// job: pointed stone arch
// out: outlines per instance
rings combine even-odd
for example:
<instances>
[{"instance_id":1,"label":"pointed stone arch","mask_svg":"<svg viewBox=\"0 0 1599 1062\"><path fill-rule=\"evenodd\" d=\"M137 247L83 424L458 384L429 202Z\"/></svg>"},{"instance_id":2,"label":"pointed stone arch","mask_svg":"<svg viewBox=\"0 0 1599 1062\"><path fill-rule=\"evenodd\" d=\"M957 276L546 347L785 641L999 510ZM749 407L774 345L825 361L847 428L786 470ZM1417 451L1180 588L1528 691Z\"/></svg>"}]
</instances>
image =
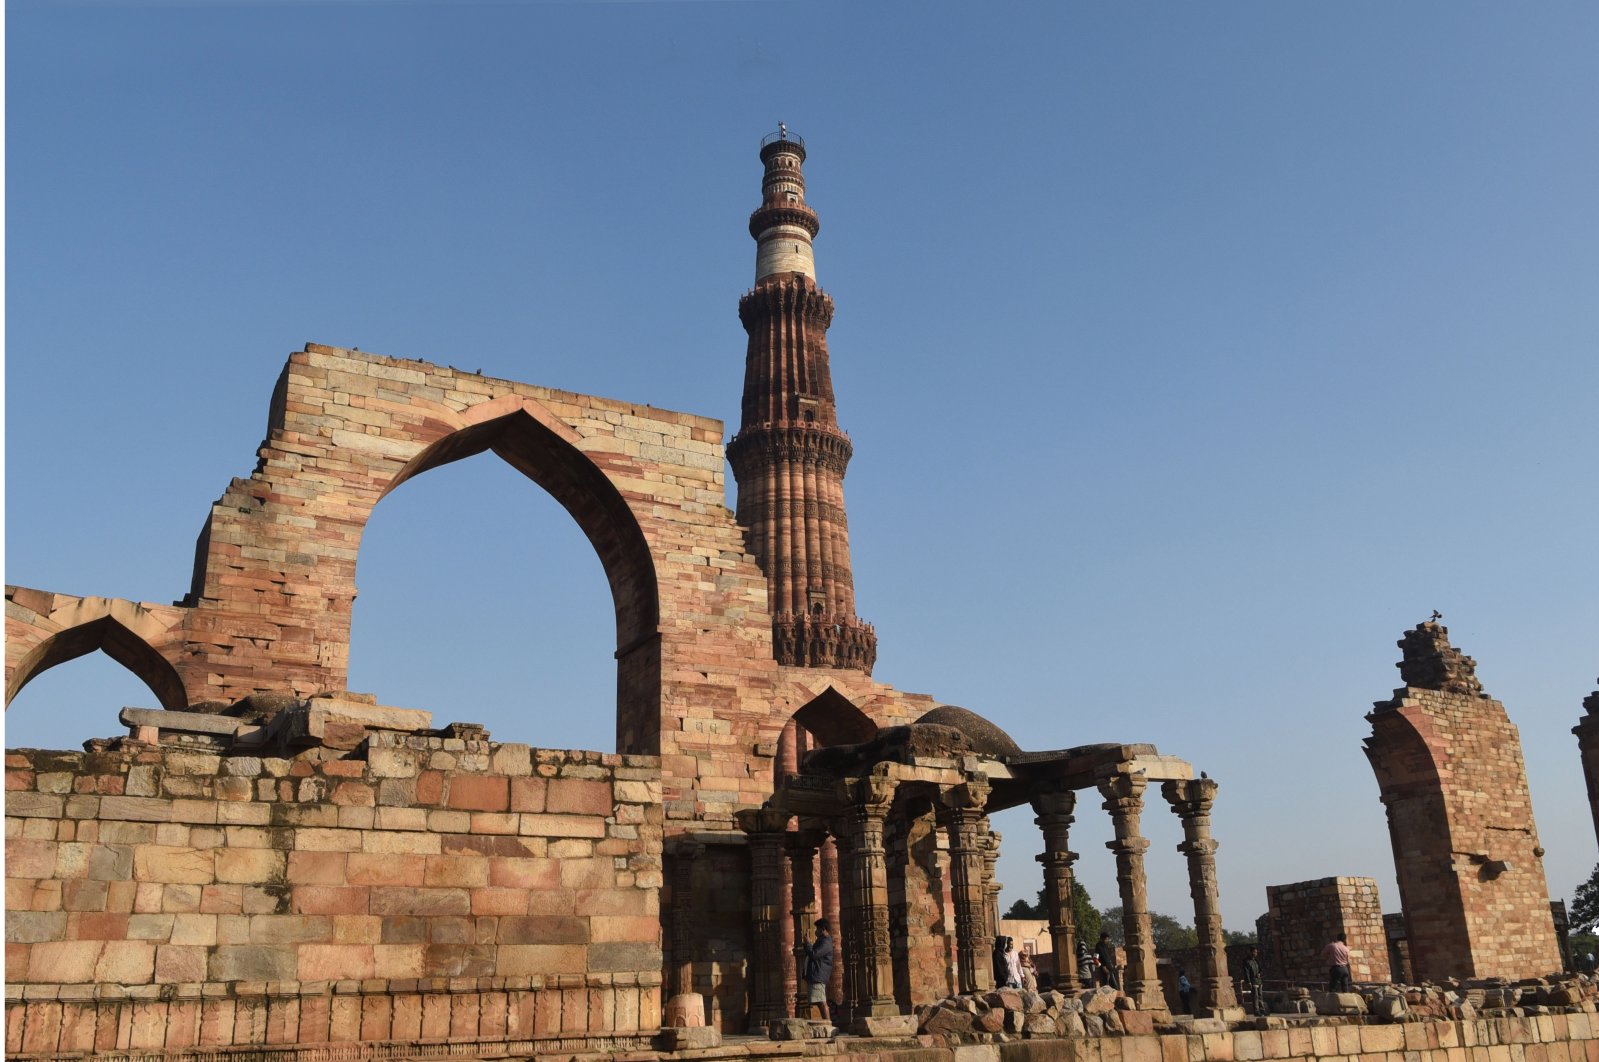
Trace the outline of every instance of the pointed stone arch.
<instances>
[{"instance_id":1,"label":"pointed stone arch","mask_svg":"<svg viewBox=\"0 0 1599 1062\"><path fill-rule=\"evenodd\" d=\"M859 744L868 741L877 736L878 726L863 710L833 685L828 685L795 713L792 718L823 745Z\"/></svg>"},{"instance_id":2,"label":"pointed stone arch","mask_svg":"<svg viewBox=\"0 0 1599 1062\"><path fill-rule=\"evenodd\" d=\"M5 697L6 707L29 681L51 668L99 650L137 676L155 695L162 708L182 711L189 703L182 682L174 668L150 642L121 621L108 608L97 617L72 624L45 637L8 669Z\"/></svg>"},{"instance_id":3,"label":"pointed stone arch","mask_svg":"<svg viewBox=\"0 0 1599 1062\"><path fill-rule=\"evenodd\" d=\"M617 750L642 753L656 747L661 679L659 646L660 603L653 555L640 523L618 488L583 447L583 437L539 402L512 394L474 406L449 421L430 420L424 433L436 436L405 463L381 490L374 505L407 481L427 471L486 452L493 453L545 490L571 515L598 556L611 590L616 627L617 693Z\"/></svg>"}]
</instances>

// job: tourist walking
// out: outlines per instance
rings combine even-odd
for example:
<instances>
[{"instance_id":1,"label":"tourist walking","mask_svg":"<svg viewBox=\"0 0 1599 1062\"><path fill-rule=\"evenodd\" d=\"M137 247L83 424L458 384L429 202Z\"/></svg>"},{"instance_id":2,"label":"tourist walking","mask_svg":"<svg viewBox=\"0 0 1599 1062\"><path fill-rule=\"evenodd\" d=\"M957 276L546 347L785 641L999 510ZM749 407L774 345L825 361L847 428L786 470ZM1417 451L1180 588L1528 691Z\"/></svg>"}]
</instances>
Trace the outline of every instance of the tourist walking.
<instances>
[{"instance_id":1,"label":"tourist walking","mask_svg":"<svg viewBox=\"0 0 1599 1062\"><path fill-rule=\"evenodd\" d=\"M1117 969L1117 950L1111 940L1108 932L1101 932L1095 956L1098 967L1099 983L1121 990Z\"/></svg>"},{"instance_id":2,"label":"tourist walking","mask_svg":"<svg viewBox=\"0 0 1599 1062\"><path fill-rule=\"evenodd\" d=\"M1330 942L1322 949L1321 956L1329 968L1328 992L1349 992L1354 989L1350 971L1351 954L1346 942L1346 933L1339 933L1334 940Z\"/></svg>"},{"instance_id":3,"label":"tourist walking","mask_svg":"<svg viewBox=\"0 0 1599 1062\"><path fill-rule=\"evenodd\" d=\"M805 1013L809 1013L814 1009L824 1021L830 1018L827 1002L827 988L832 975L835 958L835 948L828 919L822 918L815 921L815 940L806 945L806 958L803 978L806 984L806 994L803 1005Z\"/></svg>"},{"instance_id":4,"label":"tourist walking","mask_svg":"<svg viewBox=\"0 0 1599 1062\"><path fill-rule=\"evenodd\" d=\"M1086 940L1080 938L1077 942L1077 971L1083 988L1091 987L1096 983L1095 960L1089 945Z\"/></svg>"},{"instance_id":5,"label":"tourist walking","mask_svg":"<svg viewBox=\"0 0 1599 1062\"><path fill-rule=\"evenodd\" d=\"M1179 968L1177 980L1177 989L1181 1004L1182 1013L1193 1015L1192 1007L1193 987L1185 969Z\"/></svg>"}]
</instances>

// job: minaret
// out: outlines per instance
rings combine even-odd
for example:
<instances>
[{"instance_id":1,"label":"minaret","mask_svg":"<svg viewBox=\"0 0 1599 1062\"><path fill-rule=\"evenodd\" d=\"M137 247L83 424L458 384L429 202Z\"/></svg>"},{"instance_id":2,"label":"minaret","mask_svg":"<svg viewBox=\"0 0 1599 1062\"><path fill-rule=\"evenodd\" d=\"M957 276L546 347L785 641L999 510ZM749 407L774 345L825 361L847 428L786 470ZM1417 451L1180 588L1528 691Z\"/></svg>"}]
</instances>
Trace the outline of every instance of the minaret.
<instances>
[{"instance_id":1,"label":"minaret","mask_svg":"<svg viewBox=\"0 0 1599 1062\"><path fill-rule=\"evenodd\" d=\"M749 229L757 244L755 285L739 302L739 316L749 336L740 428L726 448L738 485L737 519L747 529L746 542L767 576L774 629L774 654L781 665L859 670L870 675L876 656L875 630L856 616L842 481L853 447L838 425L826 343L834 302L816 285L812 241L819 229L817 214L806 204L801 164L806 157L803 140L781 129L763 139L760 156L765 168L761 206L751 215Z\"/></svg>"}]
</instances>

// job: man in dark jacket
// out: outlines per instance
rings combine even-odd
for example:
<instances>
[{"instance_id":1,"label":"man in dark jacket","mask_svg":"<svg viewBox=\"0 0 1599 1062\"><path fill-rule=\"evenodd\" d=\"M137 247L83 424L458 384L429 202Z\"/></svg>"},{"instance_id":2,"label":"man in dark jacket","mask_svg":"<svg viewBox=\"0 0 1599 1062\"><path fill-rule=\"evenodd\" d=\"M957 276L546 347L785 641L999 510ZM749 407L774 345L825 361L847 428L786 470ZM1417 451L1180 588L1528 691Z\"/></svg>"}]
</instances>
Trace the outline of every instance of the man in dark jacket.
<instances>
[{"instance_id":1,"label":"man in dark jacket","mask_svg":"<svg viewBox=\"0 0 1599 1062\"><path fill-rule=\"evenodd\" d=\"M828 1020L827 989L833 970L835 950L828 920L824 918L815 923L816 934L815 940L806 946L806 958L803 978L807 987L802 1012L808 1014L813 1011L822 1020Z\"/></svg>"},{"instance_id":2,"label":"man in dark jacket","mask_svg":"<svg viewBox=\"0 0 1599 1062\"><path fill-rule=\"evenodd\" d=\"M1101 985L1107 985L1117 989L1121 988L1117 965L1117 947L1112 943L1108 932L1101 932L1096 950L1096 958L1098 966L1098 975Z\"/></svg>"},{"instance_id":3,"label":"man in dark jacket","mask_svg":"<svg viewBox=\"0 0 1599 1062\"><path fill-rule=\"evenodd\" d=\"M1250 992L1254 1014L1261 1015L1267 1014L1262 968L1259 956L1258 946L1251 946L1243 966L1243 984Z\"/></svg>"}]
</instances>

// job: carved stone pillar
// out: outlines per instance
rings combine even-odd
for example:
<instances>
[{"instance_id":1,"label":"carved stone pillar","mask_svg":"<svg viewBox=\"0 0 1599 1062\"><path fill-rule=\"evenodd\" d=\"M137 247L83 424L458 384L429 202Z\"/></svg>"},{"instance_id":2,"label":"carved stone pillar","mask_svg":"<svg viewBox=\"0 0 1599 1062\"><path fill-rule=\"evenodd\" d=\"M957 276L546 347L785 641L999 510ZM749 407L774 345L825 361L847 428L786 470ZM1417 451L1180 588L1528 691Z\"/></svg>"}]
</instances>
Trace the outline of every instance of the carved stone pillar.
<instances>
[{"instance_id":1,"label":"carved stone pillar","mask_svg":"<svg viewBox=\"0 0 1599 1062\"><path fill-rule=\"evenodd\" d=\"M1002 835L992 830L985 816L983 823L982 849L983 853L984 914L986 930L991 939L999 934L999 902L1002 886L997 880L996 870Z\"/></svg>"},{"instance_id":2,"label":"carved stone pillar","mask_svg":"<svg viewBox=\"0 0 1599 1062\"><path fill-rule=\"evenodd\" d=\"M792 958L796 978L794 999L796 1003L795 1014L803 1014L804 994L805 987L803 977L807 954L807 944L811 938L819 911L816 887L816 857L823 838L817 832L803 831L788 834L791 884ZM834 926L835 937L839 927Z\"/></svg>"},{"instance_id":3,"label":"carved stone pillar","mask_svg":"<svg viewBox=\"0 0 1599 1062\"><path fill-rule=\"evenodd\" d=\"M1191 894L1194 903L1196 931L1201 952L1202 989L1200 1008L1211 1012L1236 1008L1238 1004L1227 964L1224 932L1220 913L1214 854L1219 845L1210 834L1210 814L1217 788L1216 781L1201 778L1187 781L1167 780L1162 787L1162 794L1180 818L1186 840L1177 847L1187 857Z\"/></svg>"},{"instance_id":4,"label":"carved stone pillar","mask_svg":"<svg viewBox=\"0 0 1599 1062\"><path fill-rule=\"evenodd\" d=\"M751 860L751 903L753 951L749 983L750 999L748 1026L752 1031L764 1029L767 1023L787 1016L783 980L784 956L779 921L781 906L783 855L788 814L768 806L736 812L735 818L748 837Z\"/></svg>"},{"instance_id":5,"label":"carved stone pillar","mask_svg":"<svg viewBox=\"0 0 1599 1062\"><path fill-rule=\"evenodd\" d=\"M1069 829L1074 820L1075 793L1069 789L1052 787L1034 794L1031 801L1044 843L1044 851L1034 858L1043 866L1045 912L1052 940L1055 984L1069 986L1076 984L1075 920L1072 899L1072 864L1078 856L1069 850Z\"/></svg>"},{"instance_id":6,"label":"carved stone pillar","mask_svg":"<svg viewBox=\"0 0 1599 1062\"><path fill-rule=\"evenodd\" d=\"M1133 997L1139 1009L1162 1012L1167 1010L1156 970L1156 957L1147 898L1144 856L1150 842L1138 833L1147 778L1140 772L1115 774L1099 781L1099 790L1105 798L1103 806L1112 816L1115 839L1105 844L1116 856L1118 882L1123 911L1124 938L1128 961L1124 990Z\"/></svg>"},{"instance_id":7,"label":"carved stone pillar","mask_svg":"<svg viewBox=\"0 0 1599 1062\"><path fill-rule=\"evenodd\" d=\"M992 957L993 935L986 932L986 896L984 888L984 855L981 832L989 789L986 780L973 779L943 792L941 815L949 836L951 889L956 935L958 990L964 994L993 989Z\"/></svg>"},{"instance_id":8,"label":"carved stone pillar","mask_svg":"<svg viewBox=\"0 0 1599 1062\"><path fill-rule=\"evenodd\" d=\"M853 933L844 914L839 869L840 860L837 839L830 835L822 844L820 855L820 879L822 915L830 920L834 930L837 955L832 976L829 982L828 999L834 1001L845 1000L845 974L849 945L845 943Z\"/></svg>"},{"instance_id":9,"label":"carved stone pillar","mask_svg":"<svg viewBox=\"0 0 1599 1062\"><path fill-rule=\"evenodd\" d=\"M892 957L889 935L889 901L884 833L885 820L893 797L893 782L871 776L841 782L841 794L846 806L841 822L841 838L847 841L840 848L844 900L855 938L846 942L846 992L850 1002L852 1019L899 1014L893 991Z\"/></svg>"},{"instance_id":10,"label":"carved stone pillar","mask_svg":"<svg viewBox=\"0 0 1599 1062\"><path fill-rule=\"evenodd\" d=\"M675 845L672 867L672 887L670 936L672 952L670 995L693 992L693 971L694 943L696 938L694 905L693 872L694 865L705 849L704 844L688 842Z\"/></svg>"}]
</instances>

